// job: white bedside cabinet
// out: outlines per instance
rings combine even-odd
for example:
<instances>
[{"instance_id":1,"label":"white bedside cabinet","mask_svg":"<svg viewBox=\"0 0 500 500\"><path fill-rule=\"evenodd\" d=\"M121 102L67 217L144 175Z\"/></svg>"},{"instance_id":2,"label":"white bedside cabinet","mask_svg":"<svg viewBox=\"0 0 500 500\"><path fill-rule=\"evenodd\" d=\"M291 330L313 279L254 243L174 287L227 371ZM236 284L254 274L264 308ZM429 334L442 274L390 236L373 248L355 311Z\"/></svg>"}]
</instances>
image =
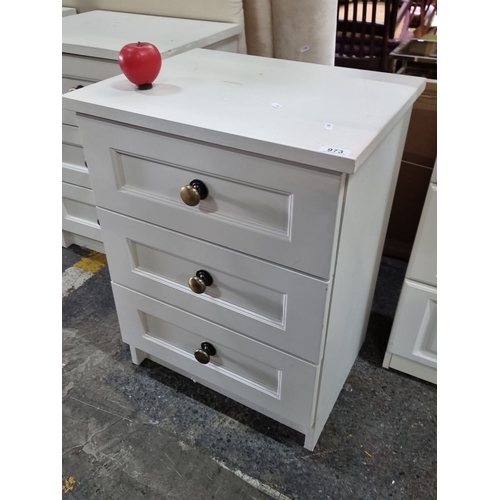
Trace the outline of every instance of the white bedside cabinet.
<instances>
[{"instance_id":1,"label":"white bedside cabinet","mask_svg":"<svg viewBox=\"0 0 500 500\"><path fill-rule=\"evenodd\" d=\"M384 368L392 368L433 383L437 385L437 161L429 186L414 244L408 266L392 329L383 363Z\"/></svg>"},{"instance_id":2,"label":"white bedside cabinet","mask_svg":"<svg viewBox=\"0 0 500 500\"><path fill-rule=\"evenodd\" d=\"M62 7L62 17L64 17L77 14L76 9L71 7Z\"/></svg>"},{"instance_id":3,"label":"white bedside cabinet","mask_svg":"<svg viewBox=\"0 0 500 500\"><path fill-rule=\"evenodd\" d=\"M241 30L241 26L237 24L191 20L105 11L92 11L62 18L62 93L83 86L121 74L118 62L118 54L121 48L128 43L139 41L147 41L156 45L164 59L199 46L217 50L237 52L237 37ZM73 243L105 253L95 205L95 201L74 113L62 110L62 241L65 248Z\"/></svg>"},{"instance_id":4,"label":"white bedside cabinet","mask_svg":"<svg viewBox=\"0 0 500 500\"><path fill-rule=\"evenodd\" d=\"M413 102L426 86L423 79L197 49L169 59L152 90L138 92L122 75L63 96L63 107L77 116L100 219L123 341L130 345L133 363L149 358L305 434L305 447L312 451L363 343L394 189Z\"/></svg>"}]
</instances>

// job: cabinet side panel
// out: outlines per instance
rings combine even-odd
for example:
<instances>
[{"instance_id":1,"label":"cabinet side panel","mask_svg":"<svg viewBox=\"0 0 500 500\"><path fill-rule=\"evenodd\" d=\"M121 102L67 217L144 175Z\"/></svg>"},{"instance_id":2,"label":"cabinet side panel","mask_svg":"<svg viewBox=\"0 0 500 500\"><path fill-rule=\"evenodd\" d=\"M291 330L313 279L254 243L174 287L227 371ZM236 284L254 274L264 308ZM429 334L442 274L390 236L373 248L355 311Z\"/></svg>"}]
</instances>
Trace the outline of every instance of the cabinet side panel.
<instances>
[{"instance_id":1,"label":"cabinet side panel","mask_svg":"<svg viewBox=\"0 0 500 500\"><path fill-rule=\"evenodd\" d=\"M313 440L317 440L359 352L365 337L386 231L410 116L408 111L361 168L348 178L336 267L332 294L323 365L320 381Z\"/></svg>"}]
</instances>

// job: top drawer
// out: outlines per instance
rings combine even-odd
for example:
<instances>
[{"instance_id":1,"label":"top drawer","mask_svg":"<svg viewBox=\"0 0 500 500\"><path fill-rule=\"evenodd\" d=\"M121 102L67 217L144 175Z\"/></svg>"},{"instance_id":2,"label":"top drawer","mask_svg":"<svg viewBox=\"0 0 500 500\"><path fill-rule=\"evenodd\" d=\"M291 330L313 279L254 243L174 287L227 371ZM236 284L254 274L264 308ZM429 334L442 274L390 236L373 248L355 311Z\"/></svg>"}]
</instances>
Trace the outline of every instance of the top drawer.
<instances>
[{"instance_id":1,"label":"top drawer","mask_svg":"<svg viewBox=\"0 0 500 500\"><path fill-rule=\"evenodd\" d=\"M63 77L77 78L93 81L99 81L116 76L122 73L117 60L109 60L71 54L62 53L62 73Z\"/></svg>"},{"instance_id":2,"label":"top drawer","mask_svg":"<svg viewBox=\"0 0 500 500\"><path fill-rule=\"evenodd\" d=\"M330 278L333 251L338 227L339 208L343 192L344 175L301 167L156 133L79 115L78 121L90 175L98 206L149 222L323 278ZM180 197L180 189L196 179L202 181L208 190L208 196L195 206L187 206Z\"/></svg>"}]
</instances>

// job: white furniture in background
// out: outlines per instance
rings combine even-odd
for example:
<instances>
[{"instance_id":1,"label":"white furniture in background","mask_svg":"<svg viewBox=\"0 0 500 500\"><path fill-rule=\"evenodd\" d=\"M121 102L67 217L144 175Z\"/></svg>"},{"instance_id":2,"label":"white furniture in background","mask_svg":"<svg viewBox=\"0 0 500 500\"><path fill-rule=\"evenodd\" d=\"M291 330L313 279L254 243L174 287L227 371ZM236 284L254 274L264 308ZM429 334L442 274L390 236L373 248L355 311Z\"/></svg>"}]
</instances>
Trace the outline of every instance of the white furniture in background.
<instances>
[{"instance_id":1,"label":"white furniture in background","mask_svg":"<svg viewBox=\"0 0 500 500\"><path fill-rule=\"evenodd\" d=\"M365 336L390 208L413 102L426 86L423 79L197 49L171 58L151 90L138 92L122 75L63 96L63 108L76 113L97 204L123 341L130 345L133 363L139 364L147 357L305 434L305 447L312 451L355 360Z\"/></svg>"},{"instance_id":2,"label":"white furniture in background","mask_svg":"<svg viewBox=\"0 0 500 500\"><path fill-rule=\"evenodd\" d=\"M64 7L63 5L62 10L62 17L64 17L77 14L77 12L75 8L69 7Z\"/></svg>"},{"instance_id":3,"label":"white furniture in background","mask_svg":"<svg viewBox=\"0 0 500 500\"><path fill-rule=\"evenodd\" d=\"M147 41L155 44L161 53L164 60L174 55L196 47L204 47L218 50L235 52L237 48L237 37L242 27L236 24L191 20L102 11L91 11L62 19L62 93L83 86L121 74L118 62L118 54L121 48L128 43L139 41ZM64 247L75 244L105 253L95 206L95 201L74 113L62 111L62 242Z\"/></svg>"},{"instance_id":4,"label":"white furniture in background","mask_svg":"<svg viewBox=\"0 0 500 500\"><path fill-rule=\"evenodd\" d=\"M433 383L437 385L437 162L436 162L423 209L415 241L410 258L392 329L383 363L384 368L392 368Z\"/></svg>"}]
</instances>

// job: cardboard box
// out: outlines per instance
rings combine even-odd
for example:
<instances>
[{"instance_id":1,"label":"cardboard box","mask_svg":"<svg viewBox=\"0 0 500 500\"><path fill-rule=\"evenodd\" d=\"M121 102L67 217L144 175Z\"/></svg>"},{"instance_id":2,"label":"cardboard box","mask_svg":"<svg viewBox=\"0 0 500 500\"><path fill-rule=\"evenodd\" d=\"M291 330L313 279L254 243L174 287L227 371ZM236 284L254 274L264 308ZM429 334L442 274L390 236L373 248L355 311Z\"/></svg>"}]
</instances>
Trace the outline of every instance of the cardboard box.
<instances>
[{"instance_id":1,"label":"cardboard box","mask_svg":"<svg viewBox=\"0 0 500 500\"><path fill-rule=\"evenodd\" d=\"M408 261L410 257L427 191L437 156L437 80L428 80L426 88L414 105L412 112L399 175L397 183L386 236L383 253L388 256Z\"/></svg>"},{"instance_id":2,"label":"cardboard box","mask_svg":"<svg viewBox=\"0 0 500 500\"><path fill-rule=\"evenodd\" d=\"M403 154L403 160L409 162L433 168L434 163L437 155L437 81L433 80L428 80L424 91L414 104L410 121L408 133Z\"/></svg>"},{"instance_id":3,"label":"cardboard box","mask_svg":"<svg viewBox=\"0 0 500 500\"><path fill-rule=\"evenodd\" d=\"M400 170L386 236L384 251L385 255L405 260L409 260L421 215L433 169L425 166L403 161Z\"/></svg>"}]
</instances>

